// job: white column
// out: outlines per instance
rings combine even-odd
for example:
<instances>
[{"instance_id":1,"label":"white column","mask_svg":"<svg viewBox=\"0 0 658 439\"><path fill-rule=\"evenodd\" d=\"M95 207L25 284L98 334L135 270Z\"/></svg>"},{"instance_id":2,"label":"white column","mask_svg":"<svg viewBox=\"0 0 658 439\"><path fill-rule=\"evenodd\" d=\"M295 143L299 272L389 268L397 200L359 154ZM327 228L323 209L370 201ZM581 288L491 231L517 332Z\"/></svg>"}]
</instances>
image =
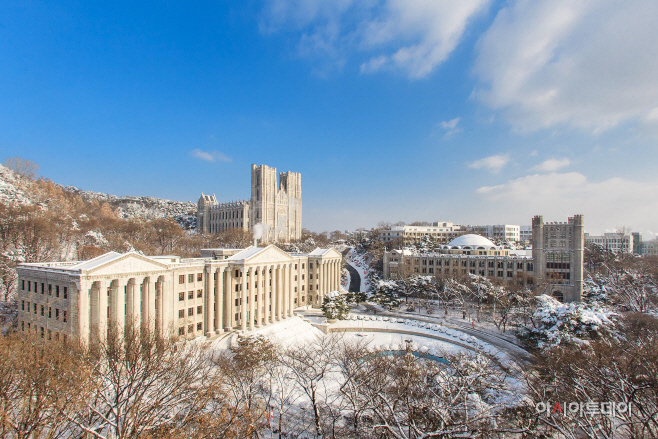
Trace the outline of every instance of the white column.
<instances>
[{"instance_id":1,"label":"white column","mask_svg":"<svg viewBox=\"0 0 658 439\"><path fill-rule=\"evenodd\" d=\"M289 315L291 318L294 314L295 303L294 302L296 295L294 291L295 290L294 286L293 275L293 265L292 263L288 265L288 273L289 285L287 293L288 293L289 307Z\"/></svg>"},{"instance_id":2,"label":"white column","mask_svg":"<svg viewBox=\"0 0 658 439\"><path fill-rule=\"evenodd\" d=\"M248 327L250 331L254 331L255 307L255 296L256 292L255 283L255 279L256 277L254 268L250 268L247 270L248 276L248 283L245 297L249 298L248 299L249 310L248 319Z\"/></svg>"},{"instance_id":3,"label":"white column","mask_svg":"<svg viewBox=\"0 0 658 439\"><path fill-rule=\"evenodd\" d=\"M234 281L234 275L235 267L228 267L228 272L226 280L227 290L227 299L226 306L225 310L227 317L225 325L231 329L235 327L237 323L235 319L235 314L237 309L235 303L236 299L238 295L235 290Z\"/></svg>"},{"instance_id":4,"label":"white column","mask_svg":"<svg viewBox=\"0 0 658 439\"><path fill-rule=\"evenodd\" d=\"M212 279L218 277L218 273L214 272L211 266L206 266L204 272L205 277L204 282L203 303L204 301L204 334L209 337L214 335L214 325L213 321L214 317L214 288L216 291L216 279Z\"/></svg>"},{"instance_id":5,"label":"white column","mask_svg":"<svg viewBox=\"0 0 658 439\"><path fill-rule=\"evenodd\" d=\"M106 281L100 281L99 284L100 285L98 297L98 335L100 341L105 341L107 333L108 302L108 289L109 283Z\"/></svg>"},{"instance_id":6,"label":"white column","mask_svg":"<svg viewBox=\"0 0 658 439\"><path fill-rule=\"evenodd\" d=\"M156 282L150 276L148 279L148 294L144 297L148 299L146 303L147 307L146 317L148 320L148 326L151 331L155 331L155 323L156 319L155 308L155 292Z\"/></svg>"},{"instance_id":7,"label":"white column","mask_svg":"<svg viewBox=\"0 0 658 439\"><path fill-rule=\"evenodd\" d=\"M242 331L246 331L247 327L247 292L247 275L246 268L241 267L241 283L240 300L241 320L241 327Z\"/></svg>"},{"instance_id":8,"label":"white column","mask_svg":"<svg viewBox=\"0 0 658 439\"><path fill-rule=\"evenodd\" d=\"M113 290L113 310L114 324L116 325L116 329L123 332L125 325L125 292L127 280L123 279L117 279L115 282L116 284Z\"/></svg>"},{"instance_id":9,"label":"white column","mask_svg":"<svg viewBox=\"0 0 658 439\"><path fill-rule=\"evenodd\" d=\"M225 297L224 272L227 267L221 267L216 270L216 278L214 282L215 286L214 295L214 326L212 329L214 333L222 333L226 325L224 319L224 305Z\"/></svg>"},{"instance_id":10,"label":"white column","mask_svg":"<svg viewBox=\"0 0 658 439\"><path fill-rule=\"evenodd\" d=\"M142 322L141 317L141 282L137 278L133 278L132 283L129 288L130 292L130 307L129 305L130 313L130 318L133 325L134 330L139 330Z\"/></svg>"},{"instance_id":11,"label":"white column","mask_svg":"<svg viewBox=\"0 0 658 439\"><path fill-rule=\"evenodd\" d=\"M277 322L281 320L281 312L282 308L281 293L283 289L282 282L281 269L281 265L277 263L276 268L276 286L273 286L273 293L275 300L276 312L275 314Z\"/></svg>"},{"instance_id":12,"label":"white column","mask_svg":"<svg viewBox=\"0 0 658 439\"><path fill-rule=\"evenodd\" d=\"M163 290L163 281L160 277L157 277L156 280L156 330L161 337L165 335L163 323L164 297Z\"/></svg>"},{"instance_id":13,"label":"white column","mask_svg":"<svg viewBox=\"0 0 658 439\"><path fill-rule=\"evenodd\" d=\"M270 293L271 289L269 284L271 278L270 274L270 270L271 266L267 265L263 268L265 269L264 274L264 286L263 290L264 296L264 325L269 325L270 321L273 321L272 314L270 310Z\"/></svg>"},{"instance_id":14,"label":"white column","mask_svg":"<svg viewBox=\"0 0 658 439\"><path fill-rule=\"evenodd\" d=\"M89 320L90 310L89 289L81 282L79 291L76 285L73 281L69 286L71 298L76 297L75 294L77 294L78 302L78 334L82 343L87 344L89 343L89 332L90 324Z\"/></svg>"}]
</instances>

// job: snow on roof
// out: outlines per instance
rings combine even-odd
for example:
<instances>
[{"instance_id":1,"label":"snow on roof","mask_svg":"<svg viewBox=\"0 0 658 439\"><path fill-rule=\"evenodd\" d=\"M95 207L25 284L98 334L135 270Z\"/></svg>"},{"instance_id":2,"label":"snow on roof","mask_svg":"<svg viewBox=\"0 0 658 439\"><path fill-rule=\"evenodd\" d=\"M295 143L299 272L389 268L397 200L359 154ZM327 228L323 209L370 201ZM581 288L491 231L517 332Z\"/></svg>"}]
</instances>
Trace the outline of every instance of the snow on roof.
<instances>
[{"instance_id":1,"label":"snow on roof","mask_svg":"<svg viewBox=\"0 0 658 439\"><path fill-rule=\"evenodd\" d=\"M229 257L228 259L233 261L238 260L244 260L249 258L255 255L264 250L267 247L257 247L252 245L241 251Z\"/></svg>"},{"instance_id":2,"label":"snow on roof","mask_svg":"<svg viewBox=\"0 0 658 439\"><path fill-rule=\"evenodd\" d=\"M325 249L317 248L310 253L309 252L309 256L321 256L327 253L331 249Z\"/></svg>"},{"instance_id":3,"label":"snow on roof","mask_svg":"<svg viewBox=\"0 0 658 439\"><path fill-rule=\"evenodd\" d=\"M119 253L113 251L86 261L81 262L78 264L69 268L77 270L89 270L97 267L109 262L117 259L123 255Z\"/></svg>"},{"instance_id":4,"label":"snow on roof","mask_svg":"<svg viewBox=\"0 0 658 439\"><path fill-rule=\"evenodd\" d=\"M457 237L448 244L451 247L466 247L466 246L475 248L480 247L484 247L488 249L491 247L495 247L495 244L488 239L480 235L474 234L468 234Z\"/></svg>"}]
</instances>

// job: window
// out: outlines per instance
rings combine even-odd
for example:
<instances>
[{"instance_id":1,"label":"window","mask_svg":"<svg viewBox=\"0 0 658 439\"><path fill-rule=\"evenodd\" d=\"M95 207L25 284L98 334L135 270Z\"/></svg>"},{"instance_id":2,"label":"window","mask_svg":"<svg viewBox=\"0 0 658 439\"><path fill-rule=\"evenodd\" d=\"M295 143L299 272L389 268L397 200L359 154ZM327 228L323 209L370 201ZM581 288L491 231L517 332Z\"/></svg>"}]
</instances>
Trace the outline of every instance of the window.
<instances>
[{"instance_id":1,"label":"window","mask_svg":"<svg viewBox=\"0 0 658 439\"><path fill-rule=\"evenodd\" d=\"M55 316L56 320L59 320L60 316L60 312L59 312L60 310L59 309L55 309Z\"/></svg>"},{"instance_id":2,"label":"window","mask_svg":"<svg viewBox=\"0 0 658 439\"><path fill-rule=\"evenodd\" d=\"M41 305L40 308L40 315L43 316L45 315L45 309L43 305Z\"/></svg>"},{"instance_id":3,"label":"window","mask_svg":"<svg viewBox=\"0 0 658 439\"><path fill-rule=\"evenodd\" d=\"M294 264L294 269L297 270L297 264Z\"/></svg>"},{"instance_id":4,"label":"window","mask_svg":"<svg viewBox=\"0 0 658 439\"><path fill-rule=\"evenodd\" d=\"M311 274L313 273L309 274L309 279L313 279L313 274Z\"/></svg>"},{"instance_id":5,"label":"window","mask_svg":"<svg viewBox=\"0 0 658 439\"><path fill-rule=\"evenodd\" d=\"M197 281L202 281L203 279L203 273L198 273L197 276Z\"/></svg>"},{"instance_id":6,"label":"window","mask_svg":"<svg viewBox=\"0 0 658 439\"><path fill-rule=\"evenodd\" d=\"M313 269L313 263L309 263L309 269Z\"/></svg>"},{"instance_id":7,"label":"window","mask_svg":"<svg viewBox=\"0 0 658 439\"><path fill-rule=\"evenodd\" d=\"M197 314L202 314L202 306L197 306Z\"/></svg>"},{"instance_id":8,"label":"window","mask_svg":"<svg viewBox=\"0 0 658 439\"><path fill-rule=\"evenodd\" d=\"M194 282L194 274L188 274L188 282L190 283Z\"/></svg>"},{"instance_id":9,"label":"window","mask_svg":"<svg viewBox=\"0 0 658 439\"><path fill-rule=\"evenodd\" d=\"M300 268L304 269L305 267L305 263L302 263L302 267Z\"/></svg>"},{"instance_id":10,"label":"window","mask_svg":"<svg viewBox=\"0 0 658 439\"><path fill-rule=\"evenodd\" d=\"M37 304L35 303L33 305L34 313L36 316L37 312Z\"/></svg>"},{"instance_id":11,"label":"window","mask_svg":"<svg viewBox=\"0 0 658 439\"><path fill-rule=\"evenodd\" d=\"M21 290L25 290L25 280L21 280Z\"/></svg>"},{"instance_id":12,"label":"window","mask_svg":"<svg viewBox=\"0 0 658 439\"><path fill-rule=\"evenodd\" d=\"M202 329L202 323L200 322L198 323L197 324L197 331L202 331L203 327Z\"/></svg>"},{"instance_id":13,"label":"window","mask_svg":"<svg viewBox=\"0 0 658 439\"><path fill-rule=\"evenodd\" d=\"M28 292L32 291L31 290L31 281L28 281Z\"/></svg>"},{"instance_id":14,"label":"window","mask_svg":"<svg viewBox=\"0 0 658 439\"><path fill-rule=\"evenodd\" d=\"M184 284L185 282L185 276L183 275L179 275L179 284Z\"/></svg>"},{"instance_id":15,"label":"window","mask_svg":"<svg viewBox=\"0 0 658 439\"><path fill-rule=\"evenodd\" d=\"M66 324L67 320L67 312L65 309L63 312L63 322L65 322Z\"/></svg>"},{"instance_id":16,"label":"window","mask_svg":"<svg viewBox=\"0 0 658 439\"><path fill-rule=\"evenodd\" d=\"M21 310L24 311L25 311L25 302L23 299L21 302Z\"/></svg>"},{"instance_id":17,"label":"window","mask_svg":"<svg viewBox=\"0 0 658 439\"><path fill-rule=\"evenodd\" d=\"M180 292L179 295L179 301L184 301L185 297L185 293L184 292Z\"/></svg>"},{"instance_id":18,"label":"window","mask_svg":"<svg viewBox=\"0 0 658 439\"><path fill-rule=\"evenodd\" d=\"M239 321L239 313L235 313L234 319L236 322Z\"/></svg>"},{"instance_id":19,"label":"window","mask_svg":"<svg viewBox=\"0 0 658 439\"><path fill-rule=\"evenodd\" d=\"M313 289L313 285L309 285L309 291L312 291Z\"/></svg>"},{"instance_id":20,"label":"window","mask_svg":"<svg viewBox=\"0 0 658 439\"><path fill-rule=\"evenodd\" d=\"M184 327L180 327L178 331L179 336L181 336L185 335L185 329Z\"/></svg>"},{"instance_id":21,"label":"window","mask_svg":"<svg viewBox=\"0 0 658 439\"><path fill-rule=\"evenodd\" d=\"M188 308L188 316L193 316L194 314L194 308L192 307L190 308Z\"/></svg>"},{"instance_id":22,"label":"window","mask_svg":"<svg viewBox=\"0 0 658 439\"><path fill-rule=\"evenodd\" d=\"M66 299L68 298L68 287L64 287L63 290L63 298Z\"/></svg>"},{"instance_id":23,"label":"window","mask_svg":"<svg viewBox=\"0 0 658 439\"><path fill-rule=\"evenodd\" d=\"M179 319L181 319L185 317L185 311L181 309L180 311L179 309Z\"/></svg>"},{"instance_id":24,"label":"window","mask_svg":"<svg viewBox=\"0 0 658 439\"><path fill-rule=\"evenodd\" d=\"M52 308L50 307L48 307L48 318L52 318Z\"/></svg>"},{"instance_id":25,"label":"window","mask_svg":"<svg viewBox=\"0 0 658 439\"><path fill-rule=\"evenodd\" d=\"M202 298L203 296L203 291L201 290L197 290L197 298Z\"/></svg>"},{"instance_id":26,"label":"window","mask_svg":"<svg viewBox=\"0 0 658 439\"><path fill-rule=\"evenodd\" d=\"M189 291L188 294L188 299L190 299L190 300L194 298L194 291Z\"/></svg>"},{"instance_id":27,"label":"window","mask_svg":"<svg viewBox=\"0 0 658 439\"><path fill-rule=\"evenodd\" d=\"M60 297L60 288L57 284L57 286L55 286L56 297Z\"/></svg>"},{"instance_id":28,"label":"window","mask_svg":"<svg viewBox=\"0 0 658 439\"><path fill-rule=\"evenodd\" d=\"M41 294L44 294L45 288L45 284L43 283L41 283Z\"/></svg>"}]
</instances>

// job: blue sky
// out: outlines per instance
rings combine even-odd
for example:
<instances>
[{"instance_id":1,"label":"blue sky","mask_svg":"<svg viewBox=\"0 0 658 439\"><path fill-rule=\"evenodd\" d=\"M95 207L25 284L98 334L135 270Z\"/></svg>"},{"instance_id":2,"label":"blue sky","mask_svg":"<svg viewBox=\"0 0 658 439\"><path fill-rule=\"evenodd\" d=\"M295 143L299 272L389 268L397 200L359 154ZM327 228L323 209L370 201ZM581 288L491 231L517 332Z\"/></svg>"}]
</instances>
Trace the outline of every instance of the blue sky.
<instances>
[{"instance_id":1,"label":"blue sky","mask_svg":"<svg viewBox=\"0 0 658 439\"><path fill-rule=\"evenodd\" d=\"M597 233L624 225L651 238L658 229L658 54L657 1L509 1L297 0L184 2L49 2L5 0L0 7L0 159L18 155L39 162L43 176L65 185L120 195L146 195L195 202L202 191L227 201L249 197L251 162L303 173L304 226L315 231L369 227L380 221L450 221L466 224L501 223L528 224L535 213L559 222L576 213L585 213L587 231Z\"/></svg>"}]
</instances>

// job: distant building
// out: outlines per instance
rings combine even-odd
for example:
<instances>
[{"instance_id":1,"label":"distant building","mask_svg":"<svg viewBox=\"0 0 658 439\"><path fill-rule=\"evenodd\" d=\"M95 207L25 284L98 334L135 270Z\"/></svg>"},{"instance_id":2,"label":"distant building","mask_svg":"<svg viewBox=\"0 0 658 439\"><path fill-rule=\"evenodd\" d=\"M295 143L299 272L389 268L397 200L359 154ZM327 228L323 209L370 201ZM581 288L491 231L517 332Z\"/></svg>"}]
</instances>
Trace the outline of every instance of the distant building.
<instances>
[{"instance_id":1,"label":"distant building","mask_svg":"<svg viewBox=\"0 0 658 439\"><path fill-rule=\"evenodd\" d=\"M477 234L497 241L520 242L520 225L498 224L500 225L482 225L466 226L466 232Z\"/></svg>"},{"instance_id":2,"label":"distant building","mask_svg":"<svg viewBox=\"0 0 658 439\"><path fill-rule=\"evenodd\" d=\"M633 242L633 253L638 255L642 255L642 245L643 247L642 237L641 233L637 232L633 232L632 234Z\"/></svg>"},{"instance_id":3,"label":"distant building","mask_svg":"<svg viewBox=\"0 0 658 439\"><path fill-rule=\"evenodd\" d=\"M301 174L292 172L283 172L278 175L278 183L276 168L272 168L265 165L257 166L253 164L251 172L251 199L224 203L219 203L214 195L208 195L202 194L198 201L197 220L197 230L201 233L220 233L232 228L254 232L255 236L265 243L278 242L288 242L301 238L302 222Z\"/></svg>"},{"instance_id":4,"label":"distant building","mask_svg":"<svg viewBox=\"0 0 658 439\"><path fill-rule=\"evenodd\" d=\"M585 233L585 244L594 244L599 246L614 253L624 252L629 253L633 252L634 248L634 236L631 234L623 234L614 232L612 233L606 233L596 236Z\"/></svg>"},{"instance_id":5,"label":"distant building","mask_svg":"<svg viewBox=\"0 0 658 439\"><path fill-rule=\"evenodd\" d=\"M468 234L453 239L449 244L440 246L430 252L417 252L406 249L385 252L383 260L384 279L396 279L416 275L447 276L463 276L469 274L479 275L507 282L517 282L532 286L537 294L546 294L551 295L561 301L580 301L582 297L584 252L584 228L582 215L576 215L565 223L544 223L541 216L534 217L532 223L532 251L520 250L516 251L497 246L488 239L480 235Z\"/></svg>"},{"instance_id":6,"label":"distant building","mask_svg":"<svg viewBox=\"0 0 658 439\"><path fill-rule=\"evenodd\" d=\"M655 239L651 241L646 241L642 243L642 255L651 257L658 256L658 239Z\"/></svg>"},{"instance_id":7,"label":"distant building","mask_svg":"<svg viewBox=\"0 0 658 439\"><path fill-rule=\"evenodd\" d=\"M379 237L384 242L390 242L399 239L406 245L420 241L424 237L428 237L437 244L445 244L457 237L465 233L464 227L449 222L435 222L430 226L413 226L409 225L401 226L394 226L389 230L384 230L380 232Z\"/></svg>"},{"instance_id":8,"label":"distant building","mask_svg":"<svg viewBox=\"0 0 658 439\"><path fill-rule=\"evenodd\" d=\"M83 342L105 337L112 323L120 328L130 321L164 333L177 334L182 337L211 336L229 330L250 330L292 316L295 308L307 305L320 306L326 293L340 289L341 254L332 249L317 249L308 254L290 254L273 245L265 247L249 247L245 249L204 249L202 258L183 259L177 256L144 256L133 252L122 254L111 252L88 261L27 263L18 265L18 330L34 332L49 340L67 336L79 337Z\"/></svg>"},{"instance_id":9,"label":"distant building","mask_svg":"<svg viewBox=\"0 0 658 439\"><path fill-rule=\"evenodd\" d=\"M532 240L532 226L527 226L524 225L520 226L520 242L526 244L530 244Z\"/></svg>"}]
</instances>

